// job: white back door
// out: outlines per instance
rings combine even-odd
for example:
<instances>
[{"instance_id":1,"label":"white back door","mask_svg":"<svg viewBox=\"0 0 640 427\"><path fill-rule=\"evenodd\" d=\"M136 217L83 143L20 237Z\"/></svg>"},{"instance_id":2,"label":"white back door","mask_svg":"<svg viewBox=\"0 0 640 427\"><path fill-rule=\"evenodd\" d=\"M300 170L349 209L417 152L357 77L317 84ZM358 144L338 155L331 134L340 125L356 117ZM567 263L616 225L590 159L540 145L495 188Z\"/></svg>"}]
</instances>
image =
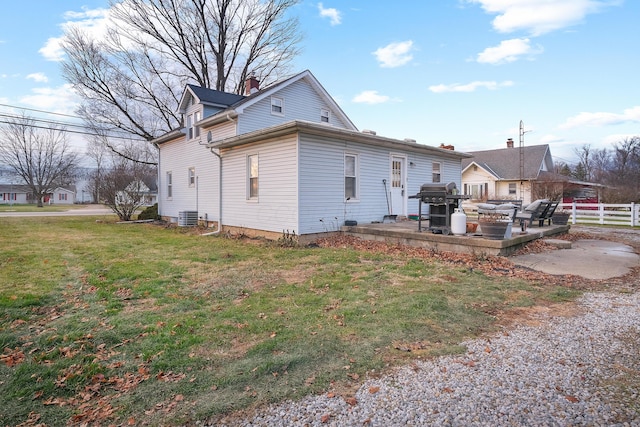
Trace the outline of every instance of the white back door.
<instances>
[{"instance_id":1,"label":"white back door","mask_svg":"<svg viewBox=\"0 0 640 427\"><path fill-rule=\"evenodd\" d=\"M407 195L405 187L406 185L406 158L402 156L391 156L390 198L391 214L403 216L402 215L406 216Z\"/></svg>"}]
</instances>

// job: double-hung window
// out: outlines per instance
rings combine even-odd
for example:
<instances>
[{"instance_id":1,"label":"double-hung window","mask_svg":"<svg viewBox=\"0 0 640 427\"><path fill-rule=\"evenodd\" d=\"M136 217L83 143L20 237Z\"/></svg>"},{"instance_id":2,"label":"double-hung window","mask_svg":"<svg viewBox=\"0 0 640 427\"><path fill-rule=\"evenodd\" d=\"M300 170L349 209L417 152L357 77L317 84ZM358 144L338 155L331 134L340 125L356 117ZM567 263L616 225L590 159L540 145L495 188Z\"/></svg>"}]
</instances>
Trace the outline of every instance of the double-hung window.
<instances>
[{"instance_id":1,"label":"double-hung window","mask_svg":"<svg viewBox=\"0 0 640 427\"><path fill-rule=\"evenodd\" d=\"M271 97L271 113L274 115L284 115L284 102L283 98L275 97Z\"/></svg>"},{"instance_id":2,"label":"double-hung window","mask_svg":"<svg viewBox=\"0 0 640 427\"><path fill-rule=\"evenodd\" d=\"M258 155L254 154L247 157L247 174L248 184L247 199L252 200L258 198L259 182L259 162Z\"/></svg>"},{"instance_id":3,"label":"double-hung window","mask_svg":"<svg viewBox=\"0 0 640 427\"><path fill-rule=\"evenodd\" d=\"M189 187L195 187L196 182L195 167L189 167L188 172L188 183Z\"/></svg>"},{"instance_id":4,"label":"double-hung window","mask_svg":"<svg viewBox=\"0 0 640 427\"><path fill-rule=\"evenodd\" d=\"M329 123L330 119L330 111L326 109L321 109L320 120L323 123Z\"/></svg>"},{"instance_id":5,"label":"double-hung window","mask_svg":"<svg viewBox=\"0 0 640 427\"><path fill-rule=\"evenodd\" d=\"M166 185L167 199L171 199L172 197L172 171L171 173L170 171L166 173Z\"/></svg>"},{"instance_id":6,"label":"double-hung window","mask_svg":"<svg viewBox=\"0 0 640 427\"><path fill-rule=\"evenodd\" d=\"M435 183L440 183L441 181L441 163L437 162L433 162L432 165L432 182Z\"/></svg>"},{"instance_id":7,"label":"double-hung window","mask_svg":"<svg viewBox=\"0 0 640 427\"><path fill-rule=\"evenodd\" d=\"M516 183L509 183L509 195L514 195L518 192L517 191Z\"/></svg>"},{"instance_id":8,"label":"double-hung window","mask_svg":"<svg viewBox=\"0 0 640 427\"><path fill-rule=\"evenodd\" d=\"M357 192L358 186L357 178L358 168L358 156L354 154L345 154L344 161L344 174L345 182L344 192L345 200L355 200L358 196Z\"/></svg>"}]
</instances>

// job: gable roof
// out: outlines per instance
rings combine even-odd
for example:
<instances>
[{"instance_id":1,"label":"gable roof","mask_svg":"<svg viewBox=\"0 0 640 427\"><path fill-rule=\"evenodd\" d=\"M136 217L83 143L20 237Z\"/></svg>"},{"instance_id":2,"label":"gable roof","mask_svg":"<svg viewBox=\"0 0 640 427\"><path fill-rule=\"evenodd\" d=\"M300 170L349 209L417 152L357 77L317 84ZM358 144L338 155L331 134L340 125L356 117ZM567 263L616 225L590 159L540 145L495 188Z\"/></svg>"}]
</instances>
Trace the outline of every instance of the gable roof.
<instances>
[{"instance_id":1,"label":"gable roof","mask_svg":"<svg viewBox=\"0 0 640 427\"><path fill-rule=\"evenodd\" d=\"M464 173L470 166L475 165L484 169L493 175L498 179L505 180L516 180L520 179L520 148L509 148L469 152L474 157L462 160L462 172ZM524 169L522 178L527 180L532 179L537 179L541 171L548 169L551 165L545 164L551 158L550 151L548 144L543 145L527 146L523 147Z\"/></svg>"},{"instance_id":2,"label":"gable roof","mask_svg":"<svg viewBox=\"0 0 640 427\"><path fill-rule=\"evenodd\" d=\"M238 114L242 114L245 109L254 104L270 96L288 86L296 82L304 79L318 94L323 99L326 104L341 120L350 129L355 131L359 130L309 70L306 70L302 72L264 88L249 96L243 96L236 102L230 105L225 109L211 116L204 118L196 124L200 126L210 126L222 120L227 120L228 117L233 117Z\"/></svg>"}]
</instances>

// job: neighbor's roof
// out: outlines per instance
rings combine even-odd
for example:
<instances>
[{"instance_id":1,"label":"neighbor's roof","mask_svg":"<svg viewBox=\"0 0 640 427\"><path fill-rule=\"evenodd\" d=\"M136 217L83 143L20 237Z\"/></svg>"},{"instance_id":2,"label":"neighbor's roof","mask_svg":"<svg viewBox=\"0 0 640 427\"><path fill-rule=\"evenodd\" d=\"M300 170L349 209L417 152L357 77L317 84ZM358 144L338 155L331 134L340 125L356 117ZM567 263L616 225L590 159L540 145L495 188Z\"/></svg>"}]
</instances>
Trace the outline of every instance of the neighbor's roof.
<instances>
[{"instance_id":1,"label":"neighbor's roof","mask_svg":"<svg viewBox=\"0 0 640 427\"><path fill-rule=\"evenodd\" d=\"M474 164L486 170L497 178L504 180L516 180L520 179L520 147L509 148L469 152L473 157L462 161L462 168L463 172L470 166ZM525 179L537 179L540 172L553 165L545 165L545 158L550 155L549 145L545 144L543 145L527 146L523 147L524 172L522 178Z\"/></svg>"}]
</instances>

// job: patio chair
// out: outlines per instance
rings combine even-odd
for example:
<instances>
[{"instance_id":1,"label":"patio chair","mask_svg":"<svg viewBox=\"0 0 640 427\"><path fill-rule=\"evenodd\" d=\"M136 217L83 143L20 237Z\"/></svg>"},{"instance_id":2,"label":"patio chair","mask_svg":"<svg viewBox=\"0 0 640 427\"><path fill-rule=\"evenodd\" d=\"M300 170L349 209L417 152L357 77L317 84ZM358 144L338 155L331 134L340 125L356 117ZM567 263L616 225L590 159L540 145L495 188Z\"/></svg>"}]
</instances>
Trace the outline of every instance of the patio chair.
<instances>
[{"instance_id":1,"label":"patio chair","mask_svg":"<svg viewBox=\"0 0 640 427\"><path fill-rule=\"evenodd\" d=\"M544 226L544 221L546 220L548 221L548 225L551 225L552 221L552 217L560 202L561 201L553 201L555 202L550 202L550 205L545 214L543 218L540 218L540 226Z\"/></svg>"},{"instance_id":2,"label":"patio chair","mask_svg":"<svg viewBox=\"0 0 640 427\"><path fill-rule=\"evenodd\" d=\"M538 221L539 227L543 226L547 214L552 204L552 203L545 199L538 199L530 204L522 211L517 213L516 217L520 222L521 230L525 231L528 226L532 225L534 221Z\"/></svg>"}]
</instances>

